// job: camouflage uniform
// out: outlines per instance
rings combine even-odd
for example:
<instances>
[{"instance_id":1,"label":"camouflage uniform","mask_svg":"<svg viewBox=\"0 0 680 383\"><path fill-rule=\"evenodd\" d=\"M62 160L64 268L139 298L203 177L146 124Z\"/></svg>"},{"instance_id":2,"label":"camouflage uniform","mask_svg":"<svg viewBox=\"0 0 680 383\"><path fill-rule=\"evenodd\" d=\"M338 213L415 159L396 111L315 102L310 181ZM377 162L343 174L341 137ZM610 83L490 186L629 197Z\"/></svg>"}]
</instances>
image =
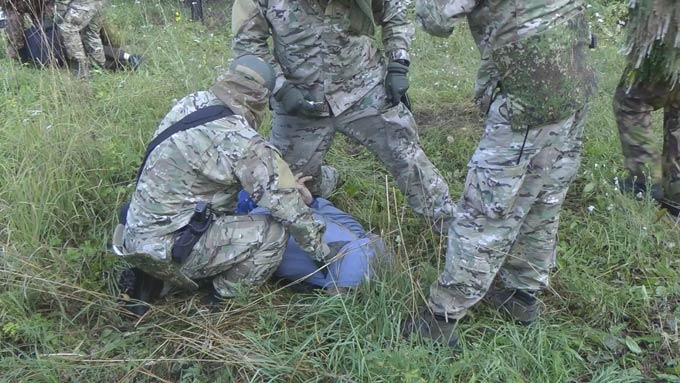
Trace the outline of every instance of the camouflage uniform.
<instances>
[{"instance_id":1,"label":"camouflage uniform","mask_svg":"<svg viewBox=\"0 0 680 383\"><path fill-rule=\"evenodd\" d=\"M488 6L490 28L487 43L480 44L491 74L497 75L500 82L488 112L483 137L469 163L464 193L449 231L445 268L439 279L431 287L429 305L434 313L452 319L462 318L469 308L482 299L497 276L507 289L538 291L547 287L549 271L554 264L556 241L560 210L569 186L579 166L586 107L593 79L585 58L585 51L588 44L588 30L580 3L570 0L529 0L524 2L459 0L419 0L416 8L419 19L427 31L438 36L448 36L457 22L468 13L485 12L481 7Z\"/></svg>"},{"instance_id":2,"label":"camouflage uniform","mask_svg":"<svg viewBox=\"0 0 680 383\"><path fill-rule=\"evenodd\" d=\"M680 85L678 79L679 72L676 61L680 56L680 4L673 0L649 0L649 3L641 3L632 11L627 52L629 61L615 94L614 107L626 168L632 177L643 183L647 181L646 175L650 174L652 184L664 186L666 198L680 203ZM652 125L652 112L664 108L664 136L663 157L657 146Z\"/></svg>"},{"instance_id":3,"label":"camouflage uniform","mask_svg":"<svg viewBox=\"0 0 680 383\"><path fill-rule=\"evenodd\" d=\"M417 213L436 218L449 217L453 211L447 184L421 148L413 116L401 102L392 108L388 102L384 84L386 63L372 32L358 33L352 30L353 13L358 5L352 5L352 1L298 0L235 0L232 26L234 35L233 48L235 55L254 54L274 63L278 74L276 92L287 82L302 91L307 99L322 104L324 108L315 115L287 115L278 101L273 103L273 122L271 142L280 149L293 171L315 176L319 183L323 160L332 143L335 132L340 132L366 147L383 162L406 197L409 204ZM413 27L407 19L407 1L402 0L373 1L373 19L382 29L383 46L389 60L408 60ZM273 37L273 57L270 52L267 42L268 37Z\"/></svg>"},{"instance_id":4,"label":"camouflage uniform","mask_svg":"<svg viewBox=\"0 0 680 383\"><path fill-rule=\"evenodd\" d=\"M100 34L102 22L101 12L106 4L106 0L57 0L57 5L56 9L57 15L56 19L64 48L69 59L79 63L86 63L89 55L99 66L104 66L106 61L103 44Z\"/></svg>"},{"instance_id":5,"label":"camouflage uniform","mask_svg":"<svg viewBox=\"0 0 680 383\"><path fill-rule=\"evenodd\" d=\"M34 25L39 25L46 21L51 21L54 13L54 3L50 0L0 0L0 6L5 12L8 23L6 30L8 42L8 51L10 58L17 58L17 52L25 46L24 35L24 30L27 28L25 24L27 21Z\"/></svg>"},{"instance_id":6,"label":"camouflage uniform","mask_svg":"<svg viewBox=\"0 0 680 383\"><path fill-rule=\"evenodd\" d=\"M236 114L173 135L154 150L146 163L132 198L122 238L126 255L132 263L146 272L183 287L192 287L192 280L210 277L218 294L226 297L234 295L237 284L256 285L263 283L278 268L290 233L303 249L320 261L324 261L325 254L322 240L325 226L302 201L293 175L277 150L260 137L254 129L261 113L252 113L252 105L266 105L266 97L250 98L231 90L247 90L247 85L226 77L227 85L192 94L179 101L161 122L156 135L195 110L207 106L226 103ZM171 260L170 254L180 229L188 224L195 206L198 201L210 202L213 213L213 222L181 266ZM237 205L237 194L243 187L259 205L270 209L272 216L243 216L231 215Z\"/></svg>"}]
</instances>

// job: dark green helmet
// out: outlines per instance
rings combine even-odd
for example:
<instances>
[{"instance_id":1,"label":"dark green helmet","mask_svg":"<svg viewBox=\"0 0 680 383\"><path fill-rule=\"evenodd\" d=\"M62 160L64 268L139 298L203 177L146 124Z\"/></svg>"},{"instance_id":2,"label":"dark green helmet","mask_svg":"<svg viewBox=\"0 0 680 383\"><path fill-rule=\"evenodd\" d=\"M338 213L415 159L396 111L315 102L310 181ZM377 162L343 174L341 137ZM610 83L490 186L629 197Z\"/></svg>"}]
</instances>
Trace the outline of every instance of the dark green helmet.
<instances>
[{"instance_id":1,"label":"dark green helmet","mask_svg":"<svg viewBox=\"0 0 680 383\"><path fill-rule=\"evenodd\" d=\"M230 66L230 71L235 74L238 74L257 82L265 87L270 91L272 91L275 85L276 76L272 66L260 58L254 55L244 55L235 59Z\"/></svg>"}]
</instances>

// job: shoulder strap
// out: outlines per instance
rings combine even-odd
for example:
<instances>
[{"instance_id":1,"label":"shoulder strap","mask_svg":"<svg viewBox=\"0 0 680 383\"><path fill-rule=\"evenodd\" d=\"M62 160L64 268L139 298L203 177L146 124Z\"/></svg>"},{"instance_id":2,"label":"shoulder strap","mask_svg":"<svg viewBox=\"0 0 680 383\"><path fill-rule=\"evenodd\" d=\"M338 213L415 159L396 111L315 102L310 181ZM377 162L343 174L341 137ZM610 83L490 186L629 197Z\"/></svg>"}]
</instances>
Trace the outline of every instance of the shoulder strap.
<instances>
[{"instance_id":1,"label":"shoulder strap","mask_svg":"<svg viewBox=\"0 0 680 383\"><path fill-rule=\"evenodd\" d=\"M147 161L150 155L156 147L176 133L195 127L199 126L212 121L231 116L235 113L225 105L214 105L199 109L189 114L166 129L159 134L151 141L147 147L145 155L137 175L138 181Z\"/></svg>"}]
</instances>

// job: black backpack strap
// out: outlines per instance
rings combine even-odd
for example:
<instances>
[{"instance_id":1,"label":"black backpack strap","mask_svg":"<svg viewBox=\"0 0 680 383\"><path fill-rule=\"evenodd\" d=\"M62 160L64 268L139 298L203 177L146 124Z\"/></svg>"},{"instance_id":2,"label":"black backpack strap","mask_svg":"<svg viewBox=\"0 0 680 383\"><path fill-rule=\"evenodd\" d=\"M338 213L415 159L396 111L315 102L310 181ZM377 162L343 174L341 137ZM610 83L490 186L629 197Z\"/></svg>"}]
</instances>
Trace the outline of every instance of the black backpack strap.
<instances>
[{"instance_id":1,"label":"black backpack strap","mask_svg":"<svg viewBox=\"0 0 680 383\"><path fill-rule=\"evenodd\" d=\"M224 105L214 105L199 109L189 114L163 131L151 141L147 147L145 155L137 174L137 180L138 182L148 158L154 149L174 134L213 121L234 115L232 110ZM129 202L120 207L119 214L119 223L127 225L127 215L129 206Z\"/></svg>"},{"instance_id":2,"label":"black backpack strap","mask_svg":"<svg viewBox=\"0 0 680 383\"><path fill-rule=\"evenodd\" d=\"M214 105L199 109L189 114L160 133L151 141L147 147L145 155L137 175L138 181L150 155L156 147L176 133L195 127L202 125L209 122L231 116L235 113L225 105Z\"/></svg>"}]
</instances>

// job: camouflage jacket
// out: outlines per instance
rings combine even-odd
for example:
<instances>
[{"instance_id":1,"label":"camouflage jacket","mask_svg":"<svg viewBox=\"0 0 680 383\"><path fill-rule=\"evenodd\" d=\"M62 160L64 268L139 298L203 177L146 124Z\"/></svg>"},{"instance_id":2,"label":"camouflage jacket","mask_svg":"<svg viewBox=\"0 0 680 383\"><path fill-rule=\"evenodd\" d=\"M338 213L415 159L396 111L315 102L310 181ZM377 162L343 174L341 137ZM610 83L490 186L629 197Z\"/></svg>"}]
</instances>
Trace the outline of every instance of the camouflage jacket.
<instances>
[{"instance_id":1,"label":"camouflage jacket","mask_svg":"<svg viewBox=\"0 0 680 383\"><path fill-rule=\"evenodd\" d=\"M373 35L356 34L351 29L349 2L333 0L235 0L232 19L233 49L235 56L253 54L264 58L275 64L277 72L277 84L274 93L283 85L284 81L290 82L304 92L307 99L314 101L326 101L334 115L338 115L360 100L372 89L383 81L386 66L385 60ZM383 6L374 7L374 20L382 29L383 46L389 60L409 60L409 50L414 32L412 24L407 20L407 6L410 0L373 0ZM273 37L273 57L267 43L268 37Z\"/></svg>"},{"instance_id":2,"label":"camouflage jacket","mask_svg":"<svg viewBox=\"0 0 680 383\"><path fill-rule=\"evenodd\" d=\"M177 133L159 145L148 158L130 203L124 235L125 252L147 254L159 259L168 259L177 231L188 224L197 202L202 201L210 202L215 216L231 214L235 210L238 192L243 188L248 191L258 204L271 210L272 217L289 227L290 232L306 251L314 255L322 255L322 241L325 224L314 217L312 211L305 205L296 189L294 176L277 151L254 131L243 117L235 115ZM178 102L161 122L155 136L188 114L202 107L221 103L212 92L204 91L189 95Z\"/></svg>"},{"instance_id":3,"label":"camouflage jacket","mask_svg":"<svg viewBox=\"0 0 680 383\"><path fill-rule=\"evenodd\" d=\"M631 14L627 44L625 51L628 56L630 69L627 74L629 86L638 81L652 82L669 81L676 85L680 80L680 0L646 0L644 1L631 1Z\"/></svg>"},{"instance_id":4,"label":"camouflage jacket","mask_svg":"<svg viewBox=\"0 0 680 383\"><path fill-rule=\"evenodd\" d=\"M523 1L489 0L417 0L416 9L418 20L428 33L438 36L448 36L459 21L468 16L473 16L472 22L491 23L487 29L478 24L472 26L488 39L476 38L482 50L482 56L493 63L484 75L497 71L501 91L508 96L510 118L514 126L520 128L544 125L567 117L584 106L592 90L594 79L587 58L587 47L589 43L589 33L581 2L577 0L527 0ZM488 16L479 8L488 6Z\"/></svg>"}]
</instances>

